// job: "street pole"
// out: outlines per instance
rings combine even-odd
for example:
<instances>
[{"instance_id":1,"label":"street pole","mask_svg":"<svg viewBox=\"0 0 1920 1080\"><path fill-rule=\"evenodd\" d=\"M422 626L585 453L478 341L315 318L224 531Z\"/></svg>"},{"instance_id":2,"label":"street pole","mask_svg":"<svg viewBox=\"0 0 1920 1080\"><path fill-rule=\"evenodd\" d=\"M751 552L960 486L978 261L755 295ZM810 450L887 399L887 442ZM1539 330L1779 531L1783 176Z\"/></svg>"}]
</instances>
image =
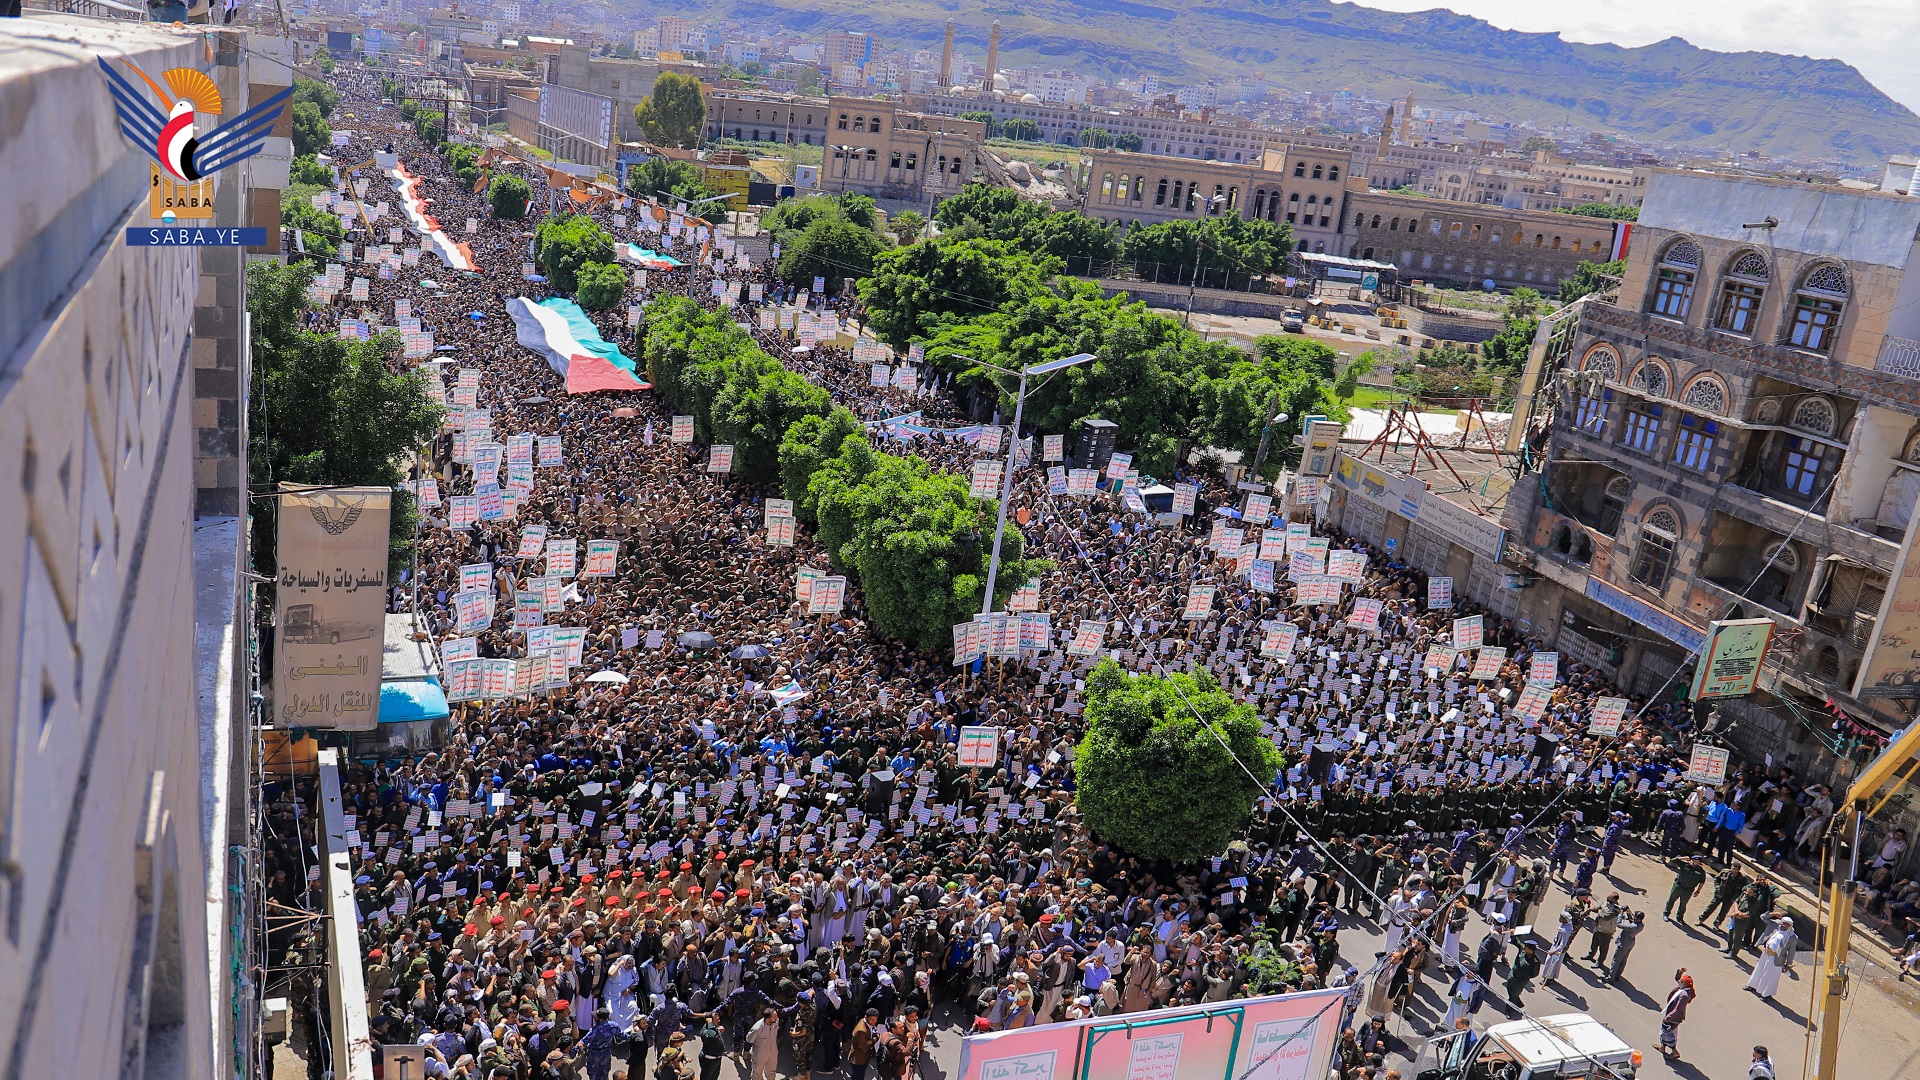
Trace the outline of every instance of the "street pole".
<instances>
[{"instance_id":1,"label":"street pole","mask_svg":"<svg viewBox=\"0 0 1920 1080\"><path fill-rule=\"evenodd\" d=\"M1198 278L1204 246L1204 220L1212 215L1216 206L1225 197L1216 195L1208 198L1205 203L1202 217L1196 221L1196 254L1192 280L1190 282L1189 296L1183 321L1183 327L1190 328L1191 317L1196 298Z\"/></svg>"},{"instance_id":2,"label":"street pole","mask_svg":"<svg viewBox=\"0 0 1920 1080\"><path fill-rule=\"evenodd\" d=\"M1281 396L1280 391L1275 389L1263 414L1268 419L1262 428L1261 437L1254 461L1252 471L1256 481L1260 474L1260 469L1267 452L1272 429L1277 420L1277 412Z\"/></svg>"},{"instance_id":3,"label":"street pole","mask_svg":"<svg viewBox=\"0 0 1920 1080\"><path fill-rule=\"evenodd\" d=\"M1010 435L997 512L997 518L981 615L990 614L993 610L998 568L1008 502L1010 498L1013 474L1027 382L1027 374L1023 368L1016 398L1016 410Z\"/></svg>"}]
</instances>

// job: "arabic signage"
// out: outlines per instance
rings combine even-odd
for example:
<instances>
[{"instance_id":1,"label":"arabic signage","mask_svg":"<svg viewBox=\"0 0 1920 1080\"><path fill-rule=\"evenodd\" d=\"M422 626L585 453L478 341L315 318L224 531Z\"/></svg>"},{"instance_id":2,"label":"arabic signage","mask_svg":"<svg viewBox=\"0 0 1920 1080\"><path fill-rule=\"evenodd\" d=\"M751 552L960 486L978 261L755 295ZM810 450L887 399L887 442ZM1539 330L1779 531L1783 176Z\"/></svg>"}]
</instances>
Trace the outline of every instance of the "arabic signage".
<instances>
[{"instance_id":1,"label":"arabic signage","mask_svg":"<svg viewBox=\"0 0 1920 1080\"><path fill-rule=\"evenodd\" d=\"M277 642L274 677L275 715L279 726L347 730L371 730L377 725L385 616L391 491L384 488L347 488L319 491L288 490L284 485L280 500L276 604Z\"/></svg>"},{"instance_id":2,"label":"arabic signage","mask_svg":"<svg viewBox=\"0 0 1920 1080\"><path fill-rule=\"evenodd\" d=\"M1422 481L1382 466L1373 465L1341 452L1332 477L1333 482L1382 509L1400 515L1433 535L1497 562L1504 553L1506 530L1496 520L1480 516L1467 508L1431 493Z\"/></svg>"},{"instance_id":3,"label":"arabic signage","mask_svg":"<svg viewBox=\"0 0 1920 1080\"><path fill-rule=\"evenodd\" d=\"M1709 625L1706 645L1695 671L1690 689L1690 697L1695 700L1711 698L1745 696L1751 694L1769 647L1774 627L1771 618L1715 621Z\"/></svg>"},{"instance_id":4,"label":"arabic signage","mask_svg":"<svg viewBox=\"0 0 1920 1080\"><path fill-rule=\"evenodd\" d=\"M1585 595L1589 598L1695 653L1700 651L1706 639L1702 631L1667 614L1597 577L1589 576Z\"/></svg>"},{"instance_id":5,"label":"arabic signage","mask_svg":"<svg viewBox=\"0 0 1920 1080\"><path fill-rule=\"evenodd\" d=\"M994 768L997 763L1000 729L992 726L963 726L960 731L960 739L958 753L958 764L962 767Z\"/></svg>"}]
</instances>

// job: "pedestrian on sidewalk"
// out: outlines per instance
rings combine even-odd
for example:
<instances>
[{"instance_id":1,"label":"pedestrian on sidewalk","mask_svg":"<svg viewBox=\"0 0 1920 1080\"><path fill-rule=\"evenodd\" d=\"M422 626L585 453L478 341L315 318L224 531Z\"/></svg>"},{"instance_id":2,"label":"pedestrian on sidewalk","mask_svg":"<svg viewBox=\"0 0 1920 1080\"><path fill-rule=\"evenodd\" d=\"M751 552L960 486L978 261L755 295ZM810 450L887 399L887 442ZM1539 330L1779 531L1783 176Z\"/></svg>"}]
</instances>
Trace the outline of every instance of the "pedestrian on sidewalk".
<instances>
[{"instance_id":1,"label":"pedestrian on sidewalk","mask_svg":"<svg viewBox=\"0 0 1920 1080\"><path fill-rule=\"evenodd\" d=\"M1675 973L1675 985L1666 999L1662 1012L1658 1049L1665 1056L1676 1061L1680 1057L1677 1048L1677 1028L1685 1021L1689 1004L1696 996L1695 983L1687 968L1681 967Z\"/></svg>"},{"instance_id":2,"label":"pedestrian on sidewalk","mask_svg":"<svg viewBox=\"0 0 1920 1080\"><path fill-rule=\"evenodd\" d=\"M1731 914L1749 880L1737 865L1724 868L1715 875L1714 886L1709 905L1701 918L1701 924L1710 929L1717 927L1720 918Z\"/></svg>"},{"instance_id":3,"label":"pedestrian on sidewalk","mask_svg":"<svg viewBox=\"0 0 1920 1080\"><path fill-rule=\"evenodd\" d=\"M1694 854L1670 864L1674 871L1674 878L1663 912L1663 921L1676 922L1680 925L1686 925L1686 907L1705 882L1706 874L1701 855ZM1678 918L1673 917L1677 907Z\"/></svg>"},{"instance_id":4,"label":"pedestrian on sidewalk","mask_svg":"<svg viewBox=\"0 0 1920 1080\"><path fill-rule=\"evenodd\" d=\"M1563 909L1559 915L1559 925L1542 966L1541 976L1543 983L1553 983L1557 981L1575 932L1572 909Z\"/></svg>"}]
</instances>

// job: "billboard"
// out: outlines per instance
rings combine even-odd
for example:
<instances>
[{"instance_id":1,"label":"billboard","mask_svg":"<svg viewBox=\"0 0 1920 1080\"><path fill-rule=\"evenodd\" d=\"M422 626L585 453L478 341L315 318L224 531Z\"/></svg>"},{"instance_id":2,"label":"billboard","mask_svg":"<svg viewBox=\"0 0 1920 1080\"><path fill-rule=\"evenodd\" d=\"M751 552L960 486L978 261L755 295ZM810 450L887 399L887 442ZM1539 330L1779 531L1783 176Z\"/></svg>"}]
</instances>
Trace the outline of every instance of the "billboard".
<instances>
[{"instance_id":1,"label":"billboard","mask_svg":"<svg viewBox=\"0 0 1920 1080\"><path fill-rule=\"evenodd\" d=\"M1344 425L1337 422L1322 420L1310 420L1303 436L1303 453L1299 471L1299 475L1313 477L1327 477L1334 469L1334 457L1338 449L1340 439L1344 431Z\"/></svg>"},{"instance_id":2,"label":"billboard","mask_svg":"<svg viewBox=\"0 0 1920 1080\"><path fill-rule=\"evenodd\" d=\"M314 491L283 484L278 522L274 707L276 726L371 731L377 724L382 663L389 543L391 490L383 488L346 488Z\"/></svg>"},{"instance_id":3,"label":"billboard","mask_svg":"<svg viewBox=\"0 0 1920 1080\"><path fill-rule=\"evenodd\" d=\"M554 84L548 84L540 87L539 120L541 125L565 134L578 137L601 148L607 148L611 142L613 101L609 98Z\"/></svg>"},{"instance_id":4,"label":"billboard","mask_svg":"<svg viewBox=\"0 0 1920 1080\"><path fill-rule=\"evenodd\" d=\"M963 1040L957 1080L1280 1080L1318 1080L1328 1075L1340 1028L1344 991L1338 988L1202 1004L1138 1014L1102 1017L968 1036Z\"/></svg>"},{"instance_id":5,"label":"billboard","mask_svg":"<svg viewBox=\"0 0 1920 1080\"><path fill-rule=\"evenodd\" d=\"M1774 624L1770 618L1715 621L1709 624L1706 640L1690 686L1690 697L1694 700L1723 697L1736 697L1751 694L1770 645Z\"/></svg>"}]
</instances>

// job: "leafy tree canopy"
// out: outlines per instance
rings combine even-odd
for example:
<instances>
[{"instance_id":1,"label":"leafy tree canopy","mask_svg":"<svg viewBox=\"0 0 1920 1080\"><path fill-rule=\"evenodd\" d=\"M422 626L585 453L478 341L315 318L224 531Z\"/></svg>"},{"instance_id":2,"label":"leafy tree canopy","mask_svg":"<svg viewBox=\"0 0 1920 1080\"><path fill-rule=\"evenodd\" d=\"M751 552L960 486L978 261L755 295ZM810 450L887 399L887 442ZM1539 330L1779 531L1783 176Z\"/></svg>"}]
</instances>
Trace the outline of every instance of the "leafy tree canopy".
<instances>
[{"instance_id":1,"label":"leafy tree canopy","mask_svg":"<svg viewBox=\"0 0 1920 1080\"><path fill-rule=\"evenodd\" d=\"M525 216L527 203L532 197L531 185L523 178L509 174L494 175L489 184L488 201L493 217L518 221Z\"/></svg>"},{"instance_id":2,"label":"leafy tree canopy","mask_svg":"<svg viewBox=\"0 0 1920 1080\"><path fill-rule=\"evenodd\" d=\"M290 101L294 103L308 102L315 106L323 119L330 119L340 101L340 93L326 83L318 80L303 78L294 78L293 91Z\"/></svg>"},{"instance_id":3,"label":"leafy tree canopy","mask_svg":"<svg viewBox=\"0 0 1920 1080\"><path fill-rule=\"evenodd\" d=\"M996 311L1014 297L1041 287L1044 280L1061 271L1060 261L1048 256L1028 256L1004 241L981 239L948 240L945 236L878 254L871 274L860 282L859 290L871 326L878 336L899 348L928 335L943 324Z\"/></svg>"},{"instance_id":4,"label":"leafy tree canopy","mask_svg":"<svg viewBox=\"0 0 1920 1080\"><path fill-rule=\"evenodd\" d=\"M1565 304L1616 285L1624 273L1625 260L1606 262L1583 261L1578 264L1575 273L1562 279L1559 288L1559 299Z\"/></svg>"},{"instance_id":5,"label":"leafy tree canopy","mask_svg":"<svg viewBox=\"0 0 1920 1080\"><path fill-rule=\"evenodd\" d=\"M1242 825L1265 784L1272 783L1283 763L1282 755L1260 731L1260 723L1251 706L1235 702L1206 671L1165 676L1129 675L1110 659L1100 663L1087 678L1086 731L1075 753L1075 802L1092 834L1137 858L1191 862L1221 854Z\"/></svg>"},{"instance_id":6,"label":"leafy tree canopy","mask_svg":"<svg viewBox=\"0 0 1920 1080\"><path fill-rule=\"evenodd\" d=\"M886 248L886 242L871 229L844 218L821 217L808 225L799 235L784 243L778 269L782 279L797 286L808 287L816 276L824 279L829 292L838 293L845 279L863 277L871 271L874 259Z\"/></svg>"},{"instance_id":7,"label":"leafy tree canopy","mask_svg":"<svg viewBox=\"0 0 1920 1080\"><path fill-rule=\"evenodd\" d=\"M617 264L597 262L590 262L581 267L577 275L577 300L583 309L593 311L609 310L616 307L624 300L627 280L626 274Z\"/></svg>"},{"instance_id":8,"label":"leafy tree canopy","mask_svg":"<svg viewBox=\"0 0 1920 1080\"><path fill-rule=\"evenodd\" d=\"M586 214L565 214L542 221L536 230L534 245L535 260L555 291L571 295L577 291L579 270L588 263L614 263L616 259L613 237Z\"/></svg>"},{"instance_id":9,"label":"leafy tree canopy","mask_svg":"<svg viewBox=\"0 0 1920 1080\"><path fill-rule=\"evenodd\" d=\"M1553 208L1555 212L1579 216L1625 221L1638 221L1640 207L1636 206L1621 206L1603 203L1587 203L1569 208L1559 207Z\"/></svg>"},{"instance_id":10,"label":"leafy tree canopy","mask_svg":"<svg viewBox=\"0 0 1920 1080\"><path fill-rule=\"evenodd\" d=\"M718 194L707 186L698 167L691 163L663 158L649 158L628 170L627 192L638 198L654 197L663 191L675 199L691 204Z\"/></svg>"},{"instance_id":11,"label":"leafy tree canopy","mask_svg":"<svg viewBox=\"0 0 1920 1080\"><path fill-rule=\"evenodd\" d=\"M693 77L673 72L661 72L656 79L650 97L640 102L634 109L634 116L649 142L671 148L690 149L698 146L705 117L705 102L699 81Z\"/></svg>"},{"instance_id":12,"label":"leafy tree canopy","mask_svg":"<svg viewBox=\"0 0 1920 1080\"><path fill-rule=\"evenodd\" d=\"M330 145L331 131L320 109L311 100L294 103L292 118L292 141L296 156L303 155L313 155L326 151Z\"/></svg>"}]
</instances>

